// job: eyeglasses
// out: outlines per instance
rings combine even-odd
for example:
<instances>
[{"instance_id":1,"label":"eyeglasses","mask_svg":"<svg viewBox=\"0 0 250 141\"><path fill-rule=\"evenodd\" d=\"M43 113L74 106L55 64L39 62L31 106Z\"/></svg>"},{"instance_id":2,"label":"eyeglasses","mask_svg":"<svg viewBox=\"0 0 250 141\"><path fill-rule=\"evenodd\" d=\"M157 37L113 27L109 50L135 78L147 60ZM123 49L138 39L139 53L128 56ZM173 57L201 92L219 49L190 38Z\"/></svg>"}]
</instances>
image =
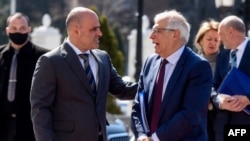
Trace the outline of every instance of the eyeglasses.
<instances>
[{"instance_id":1,"label":"eyeglasses","mask_svg":"<svg viewBox=\"0 0 250 141\"><path fill-rule=\"evenodd\" d=\"M164 30L171 31L175 31L175 29L171 29L163 28L153 28L151 32L154 33L159 33Z\"/></svg>"}]
</instances>

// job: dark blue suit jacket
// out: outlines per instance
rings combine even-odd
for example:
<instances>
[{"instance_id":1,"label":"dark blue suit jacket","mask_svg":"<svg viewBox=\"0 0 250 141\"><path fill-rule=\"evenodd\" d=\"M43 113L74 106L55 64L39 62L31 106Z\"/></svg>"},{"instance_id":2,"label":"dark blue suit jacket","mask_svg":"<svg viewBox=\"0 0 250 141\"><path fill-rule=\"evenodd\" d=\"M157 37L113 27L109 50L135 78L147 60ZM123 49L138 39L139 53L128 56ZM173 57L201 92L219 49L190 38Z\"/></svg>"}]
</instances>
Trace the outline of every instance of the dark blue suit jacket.
<instances>
[{"instance_id":1,"label":"dark blue suit jacket","mask_svg":"<svg viewBox=\"0 0 250 141\"><path fill-rule=\"evenodd\" d=\"M217 110L217 111L214 122L214 128L215 132L223 132L223 128L225 124L250 124L250 116L248 115L244 112L232 112L224 110L219 110L218 106L219 104L217 100L216 99L216 95L213 99L215 106L216 104ZM229 62L230 54L230 50L224 50L218 55L217 60L216 68L215 72L214 85L215 90L217 90L219 87L224 78L228 72L230 68ZM250 76L250 41L249 39L238 68L246 74Z\"/></svg>"},{"instance_id":2,"label":"dark blue suit jacket","mask_svg":"<svg viewBox=\"0 0 250 141\"><path fill-rule=\"evenodd\" d=\"M197 55L189 48L185 47L183 52L180 58L177 63L168 83L162 103L158 128L156 131L158 138L162 141L166 140L169 141L206 141L207 139L206 125L207 121L207 107L211 91L212 83L212 72L209 63ZM139 87L138 92L143 91L145 92L145 103L147 118L148 121L150 121L151 101L150 97L154 90L155 81L161 60L161 57L155 54L153 54L147 58L141 73L139 81ZM137 137L141 134L146 134L142 129L142 124L140 104L138 98L138 93L133 106L132 117L132 126Z\"/></svg>"}]
</instances>

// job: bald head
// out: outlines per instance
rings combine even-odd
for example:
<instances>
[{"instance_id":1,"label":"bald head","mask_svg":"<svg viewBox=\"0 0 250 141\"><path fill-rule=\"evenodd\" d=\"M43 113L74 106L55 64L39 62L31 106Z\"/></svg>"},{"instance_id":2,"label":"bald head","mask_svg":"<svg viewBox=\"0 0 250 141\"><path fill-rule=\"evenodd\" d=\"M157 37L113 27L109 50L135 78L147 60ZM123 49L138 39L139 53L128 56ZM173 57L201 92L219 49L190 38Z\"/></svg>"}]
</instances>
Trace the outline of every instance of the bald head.
<instances>
[{"instance_id":1,"label":"bald head","mask_svg":"<svg viewBox=\"0 0 250 141\"><path fill-rule=\"evenodd\" d=\"M96 13L92 10L84 7L75 7L77 8L73 8L69 13L66 20L67 31L68 35L68 40L76 47L83 52L87 51L88 50L95 49L99 47L99 39L102 35L102 33L100 27L101 26L100 23L99 18Z\"/></svg>"},{"instance_id":2,"label":"bald head","mask_svg":"<svg viewBox=\"0 0 250 141\"><path fill-rule=\"evenodd\" d=\"M84 20L86 16L90 16L90 15L94 16L93 15L97 17L96 13L92 10L84 7L75 7L77 8L73 8L68 15L66 19L66 26L68 31L70 27L73 26L79 26L82 21L83 20Z\"/></svg>"},{"instance_id":3,"label":"bald head","mask_svg":"<svg viewBox=\"0 0 250 141\"><path fill-rule=\"evenodd\" d=\"M226 17L220 22L220 26L230 27L241 33L245 34L245 25L243 21L239 17L231 15L232 16L228 16Z\"/></svg>"},{"instance_id":4,"label":"bald head","mask_svg":"<svg viewBox=\"0 0 250 141\"><path fill-rule=\"evenodd\" d=\"M231 15L226 17L221 21L219 25L219 29L218 32L221 40L225 48L232 49L236 49L245 39L245 25L244 23L239 17Z\"/></svg>"}]
</instances>

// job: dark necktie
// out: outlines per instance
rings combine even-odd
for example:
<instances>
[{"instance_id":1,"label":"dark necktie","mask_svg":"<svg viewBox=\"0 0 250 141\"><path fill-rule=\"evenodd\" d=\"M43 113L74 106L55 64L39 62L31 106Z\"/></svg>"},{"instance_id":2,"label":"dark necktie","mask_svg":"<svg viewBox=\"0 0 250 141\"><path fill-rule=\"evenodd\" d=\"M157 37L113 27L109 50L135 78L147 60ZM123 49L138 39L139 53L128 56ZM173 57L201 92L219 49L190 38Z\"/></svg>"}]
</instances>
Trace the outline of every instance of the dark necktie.
<instances>
[{"instance_id":1,"label":"dark necktie","mask_svg":"<svg viewBox=\"0 0 250 141\"><path fill-rule=\"evenodd\" d=\"M11 65L9 77L8 89L8 93L7 95L8 101L12 102L13 100L14 102L15 96L16 82L17 82L16 77L17 61L17 57L18 51L15 51L14 56L13 54Z\"/></svg>"},{"instance_id":2,"label":"dark necktie","mask_svg":"<svg viewBox=\"0 0 250 141\"><path fill-rule=\"evenodd\" d=\"M156 131L158 123L160 111L162 99L163 87L164 78L165 72L165 65L169 62L165 59L162 60L162 61L158 75L158 77L155 84L154 93L152 96L153 100L152 105L151 119L151 123L150 130L151 134Z\"/></svg>"},{"instance_id":3,"label":"dark necktie","mask_svg":"<svg viewBox=\"0 0 250 141\"><path fill-rule=\"evenodd\" d=\"M237 67L237 58L236 54L238 50L236 49L231 52L230 60L231 64L231 68L236 67Z\"/></svg>"},{"instance_id":4,"label":"dark necktie","mask_svg":"<svg viewBox=\"0 0 250 141\"><path fill-rule=\"evenodd\" d=\"M84 64L85 72L88 78L89 82L90 85L94 95L96 95L96 86L93 74L90 67L89 63L89 59L88 54L80 54L79 56L84 60Z\"/></svg>"}]
</instances>

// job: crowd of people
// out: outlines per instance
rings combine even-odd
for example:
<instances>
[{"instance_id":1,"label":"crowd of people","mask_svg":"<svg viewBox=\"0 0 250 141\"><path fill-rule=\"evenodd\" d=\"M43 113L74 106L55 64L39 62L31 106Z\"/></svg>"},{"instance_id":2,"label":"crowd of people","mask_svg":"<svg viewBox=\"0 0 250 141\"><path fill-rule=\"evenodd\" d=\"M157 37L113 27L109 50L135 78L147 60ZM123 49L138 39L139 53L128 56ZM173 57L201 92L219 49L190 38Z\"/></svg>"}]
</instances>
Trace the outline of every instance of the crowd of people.
<instances>
[{"instance_id":1,"label":"crowd of people","mask_svg":"<svg viewBox=\"0 0 250 141\"><path fill-rule=\"evenodd\" d=\"M250 41L246 34L245 24L239 17L232 15L226 17L221 21L216 21L212 19L202 22L194 40L194 48L186 45L189 40L191 26L187 21L183 14L175 10L164 11L155 15L152 31L149 37L154 45L155 52L148 56L141 70L138 82L128 82L122 79L115 69L107 52L99 49L99 40L102 36L101 26L97 15L93 10L83 7L76 7L69 12L66 19L67 36L61 45L52 50L47 50L32 43L29 36L31 30L29 18L22 13L18 12L8 17L7 21L6 34L9 38L9 42L0 46L0 141L67 141L84 140L91 141L107 141L106 130L107 121L106 116L106 107L107 97L109 93L122 100L133 100L133 104L131 116L131 128L134 133L136 141L224 141L224 125L250 125L250 96L245 93L236 93L232 95L219 93L218 90L224 79L231 70L235 67L250 77Z\"/></svg>"}]
</instances>

